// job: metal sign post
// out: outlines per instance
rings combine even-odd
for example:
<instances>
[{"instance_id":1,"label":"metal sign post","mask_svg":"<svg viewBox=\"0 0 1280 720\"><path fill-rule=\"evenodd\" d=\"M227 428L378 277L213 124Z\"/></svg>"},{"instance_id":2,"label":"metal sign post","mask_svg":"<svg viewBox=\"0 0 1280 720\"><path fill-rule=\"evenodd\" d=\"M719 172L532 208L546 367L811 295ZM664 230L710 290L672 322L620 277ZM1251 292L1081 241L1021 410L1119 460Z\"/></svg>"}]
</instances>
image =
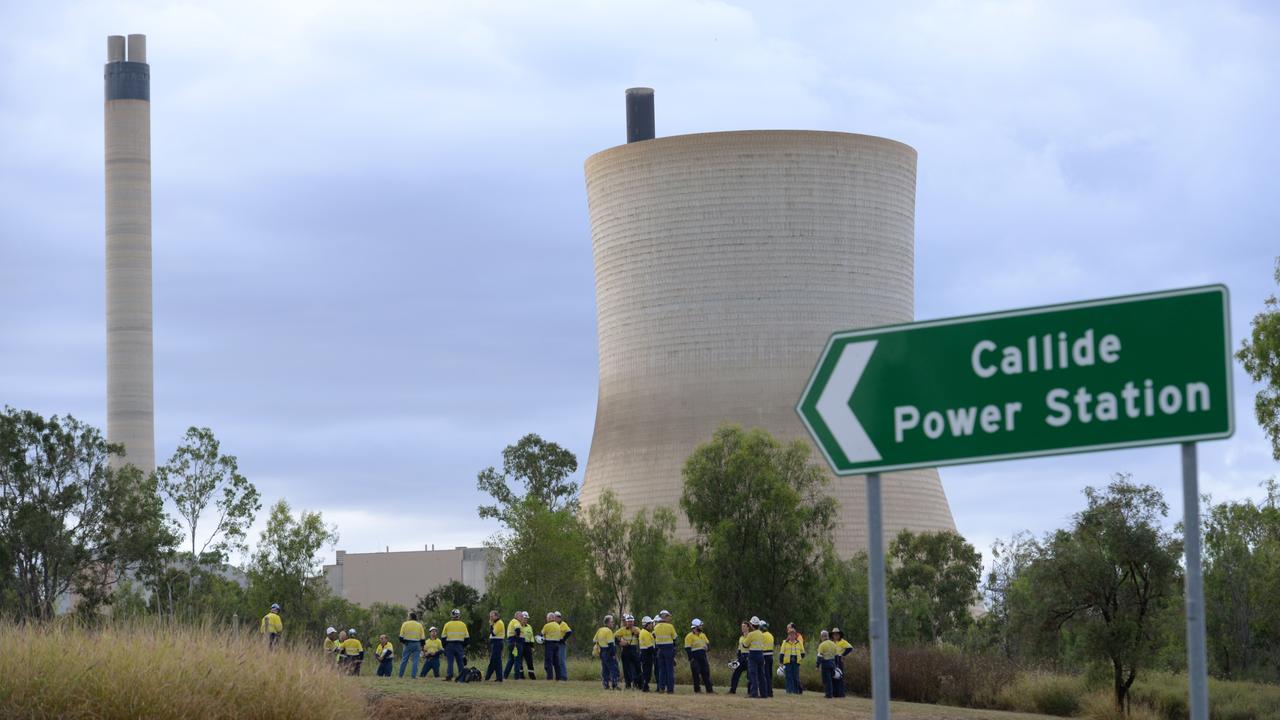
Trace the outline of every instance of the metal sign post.
<instances>
[{"instance_id":1,"label":"metal sign post","mask_svg":"<svg viewBox=\"0 0 1280 720\"><path fill-rule=\"evenodd\" d=\"M889 682L887 609L885 579L885 555L883 539L881 480L879 473L869 473L866 478L868 522L869 574L869 597L870 656L872 677L872 694L874 710L874 720L889 720Z\"/></svg>"},{"instance_id":2,"label":"metal sign post","mask_svg":"<svg viewBox=\"0 0 1280 720\"><path fill-rule=\"evenodd\" d=\"M1200 522L1196 444L1191 442L1181 444L1184 512L1184 548L1186 569L1185 592L1186 633L1189 683L1189 700L1190 720L1208 720L1208 699L1203 585L1201 558L1201 526Z\"/></svg>"}]
</instances>

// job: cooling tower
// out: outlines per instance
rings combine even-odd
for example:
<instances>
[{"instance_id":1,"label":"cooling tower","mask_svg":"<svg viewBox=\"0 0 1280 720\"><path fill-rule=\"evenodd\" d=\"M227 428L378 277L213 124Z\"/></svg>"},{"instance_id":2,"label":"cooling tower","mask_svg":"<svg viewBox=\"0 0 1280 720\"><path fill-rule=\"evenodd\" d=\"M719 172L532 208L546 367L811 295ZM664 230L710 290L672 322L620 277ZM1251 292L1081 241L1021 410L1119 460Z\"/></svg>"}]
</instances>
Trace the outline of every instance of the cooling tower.
<instances>
[{"instance_id":1,"label":"cooling tower","mask_svg":"<svg viewBox=\"0 0 1280 720\"><path fill-rule=\"evenodd\" d=\"M109 36L105 72L105 185L107 368L107 437L110 442L125 445L126 460L148 473L155 468L152 333L150 111L149 100L149 66L146 59L145 35Z\"/></svg>"},{"instance_id":2,"label":"cooling tower","mask_svg":"<svg viewBox=\"0 0 1280 720\"><path fill-rule=\"evenodd\" d=\"M582 492L584 506L611 488L629 513L662 505L678 509L684 460L724 422L760 427L785 440L810 438L794 410L829 334L838 330L913 320L914 209L916 152L907 145L881 138L836 132L742 131L673 136L632 142L591 155L585 165L596 282L599 353L599 393L596 422ZM885 536L901 530L954 530L954 522L936 470L885 474L883 498ZM832 476L829 492L840 504L835 547L845 558L866 547L865 479Z\"/></svg>"}]
</instances>

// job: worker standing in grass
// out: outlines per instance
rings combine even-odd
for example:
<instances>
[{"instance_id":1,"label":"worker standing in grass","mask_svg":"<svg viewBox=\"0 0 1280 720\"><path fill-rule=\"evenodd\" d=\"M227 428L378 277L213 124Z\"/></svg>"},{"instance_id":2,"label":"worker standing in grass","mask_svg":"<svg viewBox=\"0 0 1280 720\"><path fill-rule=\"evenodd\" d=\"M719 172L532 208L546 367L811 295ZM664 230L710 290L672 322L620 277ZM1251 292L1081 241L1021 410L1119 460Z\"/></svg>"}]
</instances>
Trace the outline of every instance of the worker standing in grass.
<instances>
[{"instance_id":1,"label":"worker standing in grass","mask_svg":"<svg viewBox=\"0 0 1280 720\"><path fill-rule=\"evenodd\" d=\"M423 644L424 659L421 677L426 677L430 670L436 678L440 678L440 660L443 653L443 644L438 635L440 630L433 626L428 631L428 637Z\"/></svg>"},{"instance_id":2,"label":"worker standing in grass","mask_svg":"<svg viewBox=\"0 0 1280 720\"><path fill-rule=\"evenodd\" d=\"M503 648L505 640L505 624L496 610L490 610L489 617L490 632L488 637L489 651L489 660L483 680L488 681L492 678L497 682L503 682Z\"/></svg>"},{"instance_id":3,"label":"worker standing in grass","mask_svg":"<svg viewBox=\"0 0 1280 720\"><path fill-rule=\"evenodd\" d=\"M465 649L469 636L469 631L465 623L461 621L461 615L460 610L454 608L451 612L451 620L445 623L443 627L444 652L446 660L446 680L452 680L454 676L455 662L460 674L465 666Z\"/></svg>"},{"instance_id":4,"label":"worker standing in grass","mask_svg":"<svg viewBox=\"0 0 1280 720\"><path fill-rule=\"evenodd\" d=\"M334 627L330 626L326 630L325 640L323 645L325 653L334 653L334 647L338 642L338 632Z\"/></svg>"},{"instance_id":5,"label":"worker standing in grass","mask_svg":"<svg viewBox=\"0 0 1280 720\"><path fill-rule=\"evenodd\" d=\"M277 647L283 631L283 627L282 620L280 616L280 605L273 603L270 607L269 612L262 617L260 624L260 633L267 638L268 648L273 650Z\"/></svg>"},{"instance_id":6,"label":"worker standing in grass","mask_svg":"<svg viewBox=\"0 0 1280 720\"><path fill-rule=\"evenodd\" d=\"M506 651L508 656L504 670L504 678L511 677L513 669L517 680L524 678L523 667L523 646L525 641L523 636L525 628L520 620L521 613L517 610L506 627L507 647Z\"/></svg>"},{"instance_id":7,"label":"worker standing in grass","mask_svg":"<svg viewBox=\"0 0 1280 720\"><path fill-rule=\"evenodd\" d=\"M541 631L544 648L544 671L548 680L564 680L565 678L560 668L560 646L563 640L563 631L561 623L555 619L555 612L547 612L546 621Z\"/></svg>"},{"instance_id":8,"label":"worker standing in grass","mask_svg":"<svg viewBox=\"0 0 1280 720\"><path fill-rule=\"evenodd\" d=\"M705 685L707 694L714 694L711 681L708 651L709 641L702 628L703 623L700 619L694 618L691 623L691 631L684 637L684 647L690 666L693 687L696 694L701 692L700 685Z\"/></svg>"},{"instance_id":9,"label":"worker standing in grass","mask_svg":"<svg viewBox=\"0 0 1280 720\"><path fill-rule=\"evenodd\" d=\"M623 614L623 626L616 631L615 636L617 650L620 656L622 673L625 689L631 689L638 686L637 677L639 673L638 641L639 637L638 630L635 626L634 616L629 614Z\"/></svg>"},{"instance_id":10,"label":"worker standing in grass","mask_svg":"<svg viewBox=\"0 0 1280 720\"><path fill-rule=\"evenodd\" d=\"M844 639L842 631L837 627L833 627L829 636L831 641L835 643L837 648L837 654L834 660L834 689L835 697L845 697L845 686L843 677L844 671L844 658L852 652L854 646Z\"/></svg>"},{"instance_id":11,"label":"worker standing in grass","mask_svg":"<svg viewBox=\"0 0 1280 720\"><path fill-rule=\"evenodd\" d=\"M834 697L834 691L835 679L834 675L835 667L835 659L839 652L836 642L831 642L828 631L822 630L820 634L821 641L817 650L817 664L821 674L825 697L829 699Z\"/></svg>"},{"instance_id":12,"label":"worker standing in grass","mask_svg":"<svg viewBox=\"0 0 1280 720\"><path fill-rule=\"evenodd\" d=\"M653 632L656 649L656 661L658 692L674 693L675 644L677 640L677 632L671 621L672 617L670 611L662 610L659 614L659 620L656 624Z\"/></svg>"},{"instance_id":13,"label":"worker standing in grass","mask_svg":"<svg viewBox=\"0 0 1280 720\"><path fill-rule=\"evenodd\" d=\"M376 675L380 677L392 677L392 667L393 663L394 647L389 641L387 635L383 634L379 636L379 641L375 649L375 657L378 661L378 667Z\"/></svg>"},{"instance_id":14,"label":"worker standing in grass","mask_svg":"<svg viewBox=\"0 0 1280 720\"><path fill-rule=\"evenodd\" d=\"M361 642L357 637L356 629L352 628L347 631L347 639L343 641L342 649L345 660L346 668L350 674L356 676L360 675L364 653L364 649Z\"/></svg>"},{"instance_id":15,"label":"worker standing in grass","mask_svg":"<svg viewBox=\"0 0 1280 720\"><path fill-rule=\"evenodd\" d=\"M654 626L653 619L649 616L645 616L641 619L642 624L638 636L638 652L640 660L640 670L638 678L639 688L644 692L649 692L654 666L655 645L652 631Z\"/></svg>"},{"instance_id":16,"label":"worker standing in grass","mask_svg":"<svg viewBox=\"0 0 1280 720\"><path fill-rule=\"evenodd\" d=\"M749 621L750 629L747 636L749 674L751 681L749 688L749 696L753 698L768 698L765 688L770 679L765 676L763 656L765 647L764 633L760 630L760 619L753 615Z\"/></svg>"},{"instance_id":17,"label":"worker standing in grass","mask_svg":"<svg viewBox=\"0 0 1280 720\"><path fill-rule=\"evenodd\" d=\"M562 638L559 650L559 662L560 676L562 681L567 681L568 677L567 665L568 641L572 634L572 630L563 617L561 611L555 611L554 616L561 626Z\"/></svg>"},{"instance_id":18,"label":"worker standing in grass","mask_svg":"<svg viewBox=\"0 0 1280 720\"><path fill-rule=\"evenodd\" d=\"M737 642L737 656L733 668L733 672L731 677L729 693L735 694L742 675L746 674L748 694L752 695L753 677L749 671L749 646L748 635L750 631L750 624L744 620L740 625L740 636Z\"/></svg>"},{"instance_id":19,"label":"worker standing in grass","mask_svg":"<svg viewBox=\"0 0 1280 720\"><path fill-rule=\"evenodd\" d=\"M536 643L536 632L528 611L521 611L521 622L525 629L526 641L523 647L522 658L526 667L526 673L529 679L536 679L534 659L534 646Z\"/></svg>"},{"instance_id":20,"label":"worker standing in grass","mask_svg":"<svg viewBox=\"0 0 1280 720\"><path fill-rule=\"evenodd\" d=\"M404 677L406 666L410 659L412 659L412 669L410 677L414 678L418 676L419 662L426 633L420 621L416 612L409 612L407 620L402 623L398 636L402 646L402 658L399 668L399 677Z\"/></svg>"},{"instance_id":21,"label":"worker standing in grass","mask_svg":"<svg viewBox=\"0 0 1280 720\"><path fill-rule=\"evenodd\" d=\"M775 671L774 658L776 643L774 635L770 632L768 623L762 618L760 624L762 634L764 641L764 653L763 657L764 667L764 676L767 682L764 687L765 693L765 697L773 697L774 693L773 680Z\"/></svg>"},{"instance_id":22,"label":"worker standing in grass","mask_svg":"<svg viewBox=\"0 0 1280 720\"><path fill-rule=\"evenodd\" d=\"M343 650L343 644L347 638L347 631L340 631L337 636L333 650L336 664L340 669L344 668L346 660Z\"/></svg>"},{"instance_id":23,"label":"worker standing in grass","mask_svg":"<svg viewBox=\"0 0 1280 720\"><path fill-rule=\"evenodd\" d=\"M614 619L612 615L605 615L603 622L603 626L598 629L593 639L593 654L599 658L601 665L601 679L605 689L619 690L619 672L617 662L614 625Z\"/></svg>"},{"instance_id":24,"label":"worker standing in grass","mask_svg":"<svg viewBox=\"0 0 1280 720\"><path fill-rule=\"evenodd\" d=\"M802 694L803 690L800 681L800 667L801 661L805 656L804 644L793 624L789 624L787 636L781 644L780 653L780 661L784 669L785 685L785 693L790 694Z\"/></svg>"}]
</instances>

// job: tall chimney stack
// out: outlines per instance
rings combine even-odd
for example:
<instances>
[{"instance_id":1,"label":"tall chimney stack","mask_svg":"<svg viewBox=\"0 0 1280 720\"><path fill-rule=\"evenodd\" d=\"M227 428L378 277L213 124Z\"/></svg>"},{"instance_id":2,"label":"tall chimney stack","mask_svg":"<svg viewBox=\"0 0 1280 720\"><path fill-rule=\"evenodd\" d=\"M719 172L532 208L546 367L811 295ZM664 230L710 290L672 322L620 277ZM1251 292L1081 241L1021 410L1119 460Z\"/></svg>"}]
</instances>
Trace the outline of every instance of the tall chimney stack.
<instances>
[{"instance_id":1,"label":"tall chimney stack","mask_svg":"<svg viewBox=\"0 0 1280 720\"><path fill-rule=\"evenodd\" d=\"M108 55L105 67L105 188L107 367L107 440L125 445L125 461L148 473L155 469L152 321L151 180L149 77L145 35L108 36Z\"/></svg>"},{"instance_id":2,"label":"tall chimney stack","mask_svg":"<svg viewBox=\"0 0 1280 720\"><path fill-rule=\"evenodd\" d=\"M627 143L655 139L654 89L645 87L635 87L626 90Z\"/></svg>"}]
</instances>

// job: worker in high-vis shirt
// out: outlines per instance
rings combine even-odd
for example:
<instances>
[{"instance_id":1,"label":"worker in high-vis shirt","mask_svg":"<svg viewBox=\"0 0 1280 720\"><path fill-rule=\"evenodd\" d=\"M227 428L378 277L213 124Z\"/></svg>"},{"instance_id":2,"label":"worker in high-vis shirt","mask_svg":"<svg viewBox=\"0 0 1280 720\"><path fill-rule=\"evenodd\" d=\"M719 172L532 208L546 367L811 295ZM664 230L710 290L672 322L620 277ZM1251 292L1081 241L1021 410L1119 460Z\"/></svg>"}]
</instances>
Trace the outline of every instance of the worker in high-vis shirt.
<instances>
[{"instance_id":1,"label":"worker in high-vis shirt","mask_svg":"<svg viewBox=\"0 0 1280 720\"><path fill-rule=\"evenodd\" d=\"M428 636L423 645L423 666L421 676L425 678L430 671L436 679L440 677L440 664L443 653L443 644L439 636L439 629L433 626L428 629Z\"/></svg>"},{"instance_id":2,"label":"worker in high-vis shirt","mask_svg":"<svg viewBox=\"0 0 1280 720\"><path fill-rule=\"evenodd\" d=\"M402 623L398 635L399 640L402 646L402 656L398 676L404 677L406 666L412 660L411 678L418 677L419 663L426 632L418 618L417 612L410 611L408 615L408 619Z\"/></svg>"},{"instance_id":3,"label":"worker in high-vis shirt","mask_svg":"<svg viewBox=\"0 0 1280 720\"><path fill-rule=\"evenodd\" d=\"M606 615L603 620L603 626L598 629L593 639L593 654L599 658L601 665L601 679L605 689L620 690L616 651L614 624L614 619L612 615Z\"/></svg>"},{"instance_id":4,"label":"worker in high-vis shirt","mask_svg":"<svg viewBox=\"0 0 1280 720\"><path fill-rule=\"evenodd\" d=\"M347 631L347 637L342 644L342 652L345 659L345 666L347 671L352 675L358 676L360 674L365 651L361 641L359 640L355 629L352 628Z\"/></svg>"},{"instance_id":5,"label":"worker in high-vis shirt","mask_svg":"<svg viewBox=\"0 0 1280 720\"><path fill-rule=\"evenodd\" d=\"M493 678L497 682L503 682L503 648L505 640L505 625L496 609L489 612L489 622L490 630L488 638L489 650L489 662L484 677L485 682Z\"/></svg>"},{"instance_id":6,"label":"worker in high-vis shirt","mask_svg":"<svg viewBox=\"0 0 1280 720\"><path fill-rule=\"evenodd\" d=\"M818 646L816 663L821 673L825 697L829 699L835 697L834 692L835 679L834 675L835 667L835 660L839 653L839 649L836 643L831 640L827 630L822 630L820 634L821 641Z\"/></svg>"},{"instance_id":7,"label":"worker in high-vis shirt","mask_svg":"<svg viewBox=\"0 0 1280 720\"><path fill-rule=\"evenodd\" d=\"M691 629L684 639L684 649L690 665L694 693L701 693L701 686L705 686L707 694L714 694L711 679L708 652L709 641L703 630L703 622L695 617L691 622Z\"/></svg>"},{"instance_id":8,"label":"worker in high-vis shirt","mask_svg":"<svg viewBox=\"0 0 1280 720\"><path fill-rule=\"evenodd\" d=\"M519 680L524 678L523 667L524 626L520 619L521 613L516 610L506 628L506 648L507 658L504 669L504 678L511 678L513 669L515 679Z\"/></svg>"},{"instance_id":9,"label":"worker in high-vis shirt","mask_svg":"<svg viewBox=\"0 0 1280 720\"><path fill-rule=\"evenodd\" d=\"M392 677L392 670L394 651L394 647L389 641L387 635L383 634L379 636L379 641L375 648L374 655L378 662L378 666L376 675L380 677Z\"/></svg>"},{"instance_id":10,"label":"worker in high-vis shirt","mask_svg":"<svg viewBox=\"0 0 1280 720\"><path fill-rule=\"evenodd\" d=\"M749 621L750 629L747 636L749 672L752 683L749 687L749 696L753 698L768 698L766 687L771 681L765 674L764 665L765 636L760 628L760 619L753 615Z\"/></svg>"},{"instance_id":11,"label":"worker in high-vis shirt","mask_svg":"<svg viewBox=\"0 0 1280 720\"><path fill-rule=\"evenodd\" d=\"M561 626L562 634L562 640L559 650L559 667L562 679L567 681L568 675L567 669L568 641L572 634L572 630L568 624L564 619L561 611L555 611L554 616Z\"/></svg>"},{"instance_id":12,"label":"worker in high-vis shirt","mask_svg":"<svg viewBox=\"0 0 1280 720\"><path fill-rule=\"evenodd\" d=\"M654 639L656 648L657 692L661 693L674 694L675 645L678 635L672 621L671 613L666 610L661 610L653 631Z\"/></svg>"},{"instance_id":13,"label":"worker in high-vis shirt","mask_svg":"<svg viewBox=\"0 0 1280 720\"><path fill-rule=\"evenodd\" d=\"M784 668L785 690L786 694L802 694L803 690L800 680L800 672L801 662L805 655L804 643L794 625L788 624L787 637L782 641L779 656L779 660Z\"/></svg>"},{"instance_id":14,"label":"worker in high-vis shirt","mask_svg":"<svg viewBox=\"0 0 1280 720\"><path fill-rule=\"evenodd\" d=\"M343 652L343 643L347 638L347 632L344 630L338 633L334 648L335 663L341 670L345 670L344 666L346 658Z\"/></svg>"},{"instance_id":15,"label":"worker in high-vis shirt","mask_svg":"<svg viewBox=\"0 0 1280 720\"><path fill-rule=\"evenodd\" d=\"M774 693L773 681L775 669L774 660L776 644L774 635L770 632L768 622L761 618L760 627L764 641L765 648L763 657L764 669L764 676L768 681L764 688L766 697L773 697Z\"/></svg>"},{"instance_id":16,"label":"worker in high-vis shirt","mask_svg":"<svg viewBox=\"0 0 1280 720\"><path fill-rule=\"evenodd\" d=\"M260 634L266 637L268 644L268 648L273 650L278 646L283 630L283 624L280 615L280 605L272 603L268 613L264 615L260 622Z\"/></svg>"},{"instance_id":17,"label":"worker in high-vis shirt","mask_svg":"<svg viewBox=\"0 0 1280 720\"><path fill-rule=\"evenodd\" d=\"M526 669L526 673L529 679L536 679L534 659L534 647L536 644L536 633L528 611L521 611L521 621L526 630L526 641L523 647L522 656Z\"/></svg>"},{"instance_id":18,"label":"worker in high-vis shirt","mask_svg":"<svg viewBox=\"0 0 1280 720\"><path fill-rule=\"evenodd\" d=\"M844 658L853 651L853 645L844 639L842 631L837 627L832 627L829 637L831 641L835 643L838 651L834 661L835 666L833 691L835 697L845 697L844 666Z\"/></svg>"},{"instance_id":19,"label":"worker in high-vis shirt","mask_svg":"<svg viewBox=\"0 0 1280 720\"><path fill-rule=\"evenodd\" d=\"M635 617L630 614L623 614L623 626L615 632L615 641L621 663L622 673L625 689L631 689L638 686L639 664L638 646L639 630L635 625Z\"/></svg>"},{"instance_id":20,"label":"worker in high-vis shirt","mask_svg":"<svg viewBox=\"0 0 1280 720\"><path fill-rule=\"evenodd\" d=\"M323 648L325 652L330 654L334 652L334 648L338 643L338 632L334 627L330 626L326 630L325 638L323 644Z\"/></svg>"},{"instance_id":21,"label":"worker in high-vis shirt","mask_svg":"<svg viewBox=\"0 0 1280 720\"><path fill-rule=\"evenodd\" d=\"M754 678L749 672L749 646L748 635L751 627L747 621L742 621L740 625L740 636L736 644L737 656L731 665L734 670L731 677L729 693L735 695L741 677L746 674L748 694L752 693Z\"/></svg>"},{"instance_id":22,"label":"worker in high-vis shirt","mask_svg":"<svg viewBox=\"0 0 1280 720\"><path fill-rule=\"evenodd\" d=\"M548 680L564 680L565 678L560 668L560 647L563 641L563 629L561 623L556 620L554 612L548 612L545 617L546 621L541 631L544 650L544 671Z\"/></svg>"},{"instance_id":23,"label":"worker in high-vis shirt","mask_svg":"<svg viewBox=\"0 0 1280 720\"><path fill-rule=\"evenodd\" d=\"M649 616L644 616L641 620L642 625L639 631L638 648L640 663L639 686L643 692L649 692L653 673L656 648L652 631L654 627L654 620Z\"/></svg>"},{"instance_id":24,"label":"worker in high-vis shirt","mask_svg":"<svg viewBox=\"0 0 1280 720\"><path fill-rule=\"evenodd\" d=\"M445 623L442 630L446 663L446 680L452 680L454 676L454 669L455 663L460 674L466 666L465 649L469 636L469 631L465 623L461 621L461 615L460 610L454 608L451 612L451 620Z\"/></svg>"}]
</instances>

